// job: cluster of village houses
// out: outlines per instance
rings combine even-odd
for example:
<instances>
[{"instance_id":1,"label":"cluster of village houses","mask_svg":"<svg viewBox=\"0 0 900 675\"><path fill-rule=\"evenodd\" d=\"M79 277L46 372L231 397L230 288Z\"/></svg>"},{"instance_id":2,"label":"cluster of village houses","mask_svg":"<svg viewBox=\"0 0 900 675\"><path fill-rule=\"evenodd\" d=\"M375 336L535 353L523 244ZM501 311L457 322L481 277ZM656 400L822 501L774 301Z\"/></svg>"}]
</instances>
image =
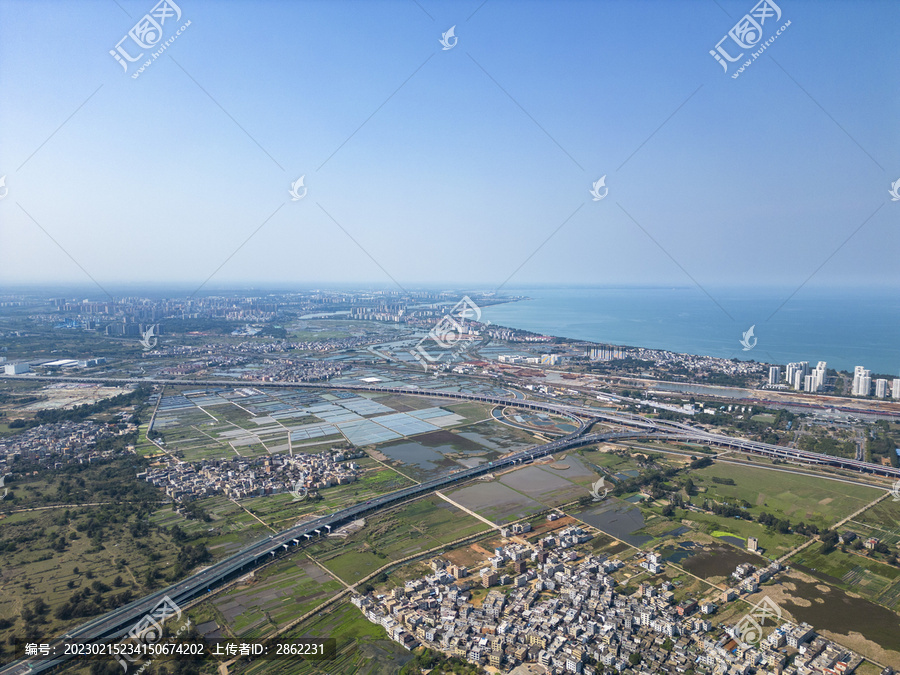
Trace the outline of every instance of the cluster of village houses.
<instances>
[{"instance_id":1,"label":"cluster of village houses","mask_svg":"<svg viewBox=\"0 0 900 675\"><path fill-rule=\"evenodd\" d=\"M642 583L636 593L619 593L613 574L625 564L604 555L585 554L579 549L593 535L576 525L537 540L536 545L512 542L497 549L476 573L439 557L431 561L432 573L394 588L390 594L355 595L352 601L371 622L382 625L391 638L409 650L423 646L507 673L524 664L538 664L548 674L582 673L586 675L613 671L655 675L661 673L684 674L687 670L718 675L778 674L783 675L842 674L851 673L864 660L858 655L816 634L810 625L784 622L769 609L768 616L754 614L755 604L737 625L715 627L710 620L720 606L759 589L759 585L781 569L777 563L763 569L741 564L732 576L736 586L709 598L675 600L675 586L668 579ZM640 556L638 564L652 574L661 573L664 563L655 552Z\"/></svg>"},{"instance_id":2,"label":"cluster of village houses","mask_svg":"<svg viewBox=\"0 0 900 675\"><path fill-rule=\"evenodd\" d=\"M351 460L365 456L361 450L333 448L329 451L320 453L277 454L255 458L243 458L208 460L196 463L184 462L170 456L161 459L158 465L138 474L138 478L143 479L164 490L168 496L177 501L185 501L220 494L234 500L290 492L303 499L312 492L332 486L350 483L358 479L362 468Z\"/></svg>"}]
</instances>

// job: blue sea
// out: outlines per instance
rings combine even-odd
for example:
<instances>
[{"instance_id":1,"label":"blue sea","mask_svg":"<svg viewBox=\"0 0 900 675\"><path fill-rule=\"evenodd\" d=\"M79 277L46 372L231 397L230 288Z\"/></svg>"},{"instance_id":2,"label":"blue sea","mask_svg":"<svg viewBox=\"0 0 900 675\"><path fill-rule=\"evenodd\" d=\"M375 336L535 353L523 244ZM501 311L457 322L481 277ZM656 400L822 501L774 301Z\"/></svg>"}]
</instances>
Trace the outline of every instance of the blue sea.
<instances>
[{"instance_id":1,"label":"blue sea","mask_svg":"<svg viewBox=\"0 0 900 675\"><path fill-rule=\"evenodd\" d=\"M481 320L540 333L613 345L654 348L683 353L783 364L794 361L828 361L828 367L851 371L859 364L882 376L897 377L900 372L900 293L891 288L823 288L707 289L708 293L696 287L548 287L540 288L503 288L503 295L528 296L528 300L486 307ZM754 325L753 337L747 341L755 347L745 351L740 339Z\"/></svg>"}]
</instances>

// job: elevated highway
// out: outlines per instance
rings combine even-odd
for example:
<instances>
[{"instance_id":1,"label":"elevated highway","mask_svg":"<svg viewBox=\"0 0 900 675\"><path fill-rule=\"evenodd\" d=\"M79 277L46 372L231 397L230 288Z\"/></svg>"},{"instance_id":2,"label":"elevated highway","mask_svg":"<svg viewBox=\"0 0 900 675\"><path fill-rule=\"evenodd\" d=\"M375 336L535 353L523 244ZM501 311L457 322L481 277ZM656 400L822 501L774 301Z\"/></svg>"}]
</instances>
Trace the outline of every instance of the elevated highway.
<instances>
[{"instance_id":1,"label":"elevated highway","mask_svg":"<svg viewBox=\"0 0 900 675\"><path fill-rule=\"evenodd\" d=\"M221 386L225 387L246 386L258 388L286 388L329 389L375 393L388 393L454 400L474 401L583 418L593 418L606 423L634 429L685 434L684 439L756 454L777 459L845 469L900 480L900 469L854 459L848 459L711 433L687 423L649 419L637 414L622 412L610 413L586 407L501 396L458 392L435 391L413 387L381 387L376 385L319 383L292 383L222 380L183 381L178 379L46 376L22 375L14 376L0 375L10 379L62 381L119 385L130 384L160 384L186 386Z\"/></svg>"},{"instance_id":2,"label":"elevated highway","mask_svg":"<svg viewBox=\"0 0 900 675\"><path fill-rule=\"evenodd\" d=\"M239 552L204 569L177 583L153 593L86 623L66 634L66 639L84 641L119 638L127 634L134 625L166 596L180 605L205 594L213 588L246 574L261 562L290 553L292 549L306 542L326 535L332 530L379 511L427 494L456 483L464 482L488 473L526 463L556 452L593 443L633 439L663 438L668 434L656 432L631 431L590 434L586 432L597 420L593 419L584 423L575 432L546 444L518 452L477 467L455 471L444 476L392 492L301 524L259 540ZM65 658L61 657L50 661L16 662L0 669L3 675L43 672L64 662Z\"/></svg>"},{"instance_id":3,"label":"elevated highway","mask_svg":"<svg viewBox=\"0 0 900 675\"><path fill-rule=\"evenodd\" d=\"M480 402L577 417L585 420L578 430L544 445L534 447L473 468L461 469L414 486L401 489L290 528L255 542L241 551L181 581L86 623L68 633L67 639L84 641L118 638L128 633L132 626L167 595L178 605L194 599L215 587L246 574L263 560L287 554L292 548L365 516L457 483L464 482L499 469L508 468L557 452L596 443L632 440L677 440L703 443L766 456L787 461L834 467L900 479L900 469L711 433L684 423L648 419L631 413L608 413L585 407L489 395L425 390L416 388L322 383L287 383L216 381L185 381L174 379L141 379L25 376L29 379L117 384L165 384L199 386L234 386L238 384L255 387L334 389L375 393L386 393ZM21 675L45 671L62 663L65 658L42 662L18 661L0 669L0 675ZM599 422L616 425L626 430L589 434L590 427ZM6 376L19 379L23 376Z\"/></svg>"}]
</instances>

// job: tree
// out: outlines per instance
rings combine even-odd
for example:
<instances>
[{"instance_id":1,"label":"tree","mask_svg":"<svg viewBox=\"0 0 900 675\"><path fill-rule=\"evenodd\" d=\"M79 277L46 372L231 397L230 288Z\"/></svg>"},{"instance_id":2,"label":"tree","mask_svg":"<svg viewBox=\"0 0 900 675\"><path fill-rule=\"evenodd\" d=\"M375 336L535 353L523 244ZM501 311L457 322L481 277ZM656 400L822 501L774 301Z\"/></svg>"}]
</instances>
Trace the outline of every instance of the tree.
<instances>
[{"instance_id":1,"label":"tree","mask_svg":"<svg viewBox=\"0 0 900 675\"><path fill-rule=\"evenodd\" d=\"M822 545L819 551L823 554L829 553L836 548L838 540L838 533L832 530L827 530L821 535Z\"/></svg>"}]
</instances>

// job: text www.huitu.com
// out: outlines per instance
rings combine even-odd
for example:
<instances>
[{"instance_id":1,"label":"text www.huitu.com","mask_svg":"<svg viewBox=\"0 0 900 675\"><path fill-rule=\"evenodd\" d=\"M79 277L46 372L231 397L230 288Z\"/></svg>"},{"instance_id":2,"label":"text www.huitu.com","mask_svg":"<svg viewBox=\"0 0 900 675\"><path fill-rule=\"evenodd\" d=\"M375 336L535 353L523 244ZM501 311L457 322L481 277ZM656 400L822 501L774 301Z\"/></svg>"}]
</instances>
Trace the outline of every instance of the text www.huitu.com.
<instances>
[{"instance_id":1,"label":"text www.huitu.com","mask_svg":"<svg viewBox=\"0 0 900 675\"><path fill-rule=\"evenodd\" d=\"M136 72L131 75L132 79L138 78L146 68L148 68L167 48L170 45L174 42L187 27L191 25L191 21L189 20L177 30L174 35L161 45L157 51L152 53L150 58L147 59L139 68Z\"/></svg>"},{"instance_id":2,"label":"text www.huitu.com","mask_svg":"<svg viewBox=\"0 0 900 675\"><path fill-rule=\"evenodd\" d=\"M752 53L750 57L743 63L735 73L731 75L732 79L735 79L758 58L767 47L773 43L787 27L791 25L791 21L789 20L777 30L774 35L761 45L758 50Z\"/></svg>"}]
</instances>

